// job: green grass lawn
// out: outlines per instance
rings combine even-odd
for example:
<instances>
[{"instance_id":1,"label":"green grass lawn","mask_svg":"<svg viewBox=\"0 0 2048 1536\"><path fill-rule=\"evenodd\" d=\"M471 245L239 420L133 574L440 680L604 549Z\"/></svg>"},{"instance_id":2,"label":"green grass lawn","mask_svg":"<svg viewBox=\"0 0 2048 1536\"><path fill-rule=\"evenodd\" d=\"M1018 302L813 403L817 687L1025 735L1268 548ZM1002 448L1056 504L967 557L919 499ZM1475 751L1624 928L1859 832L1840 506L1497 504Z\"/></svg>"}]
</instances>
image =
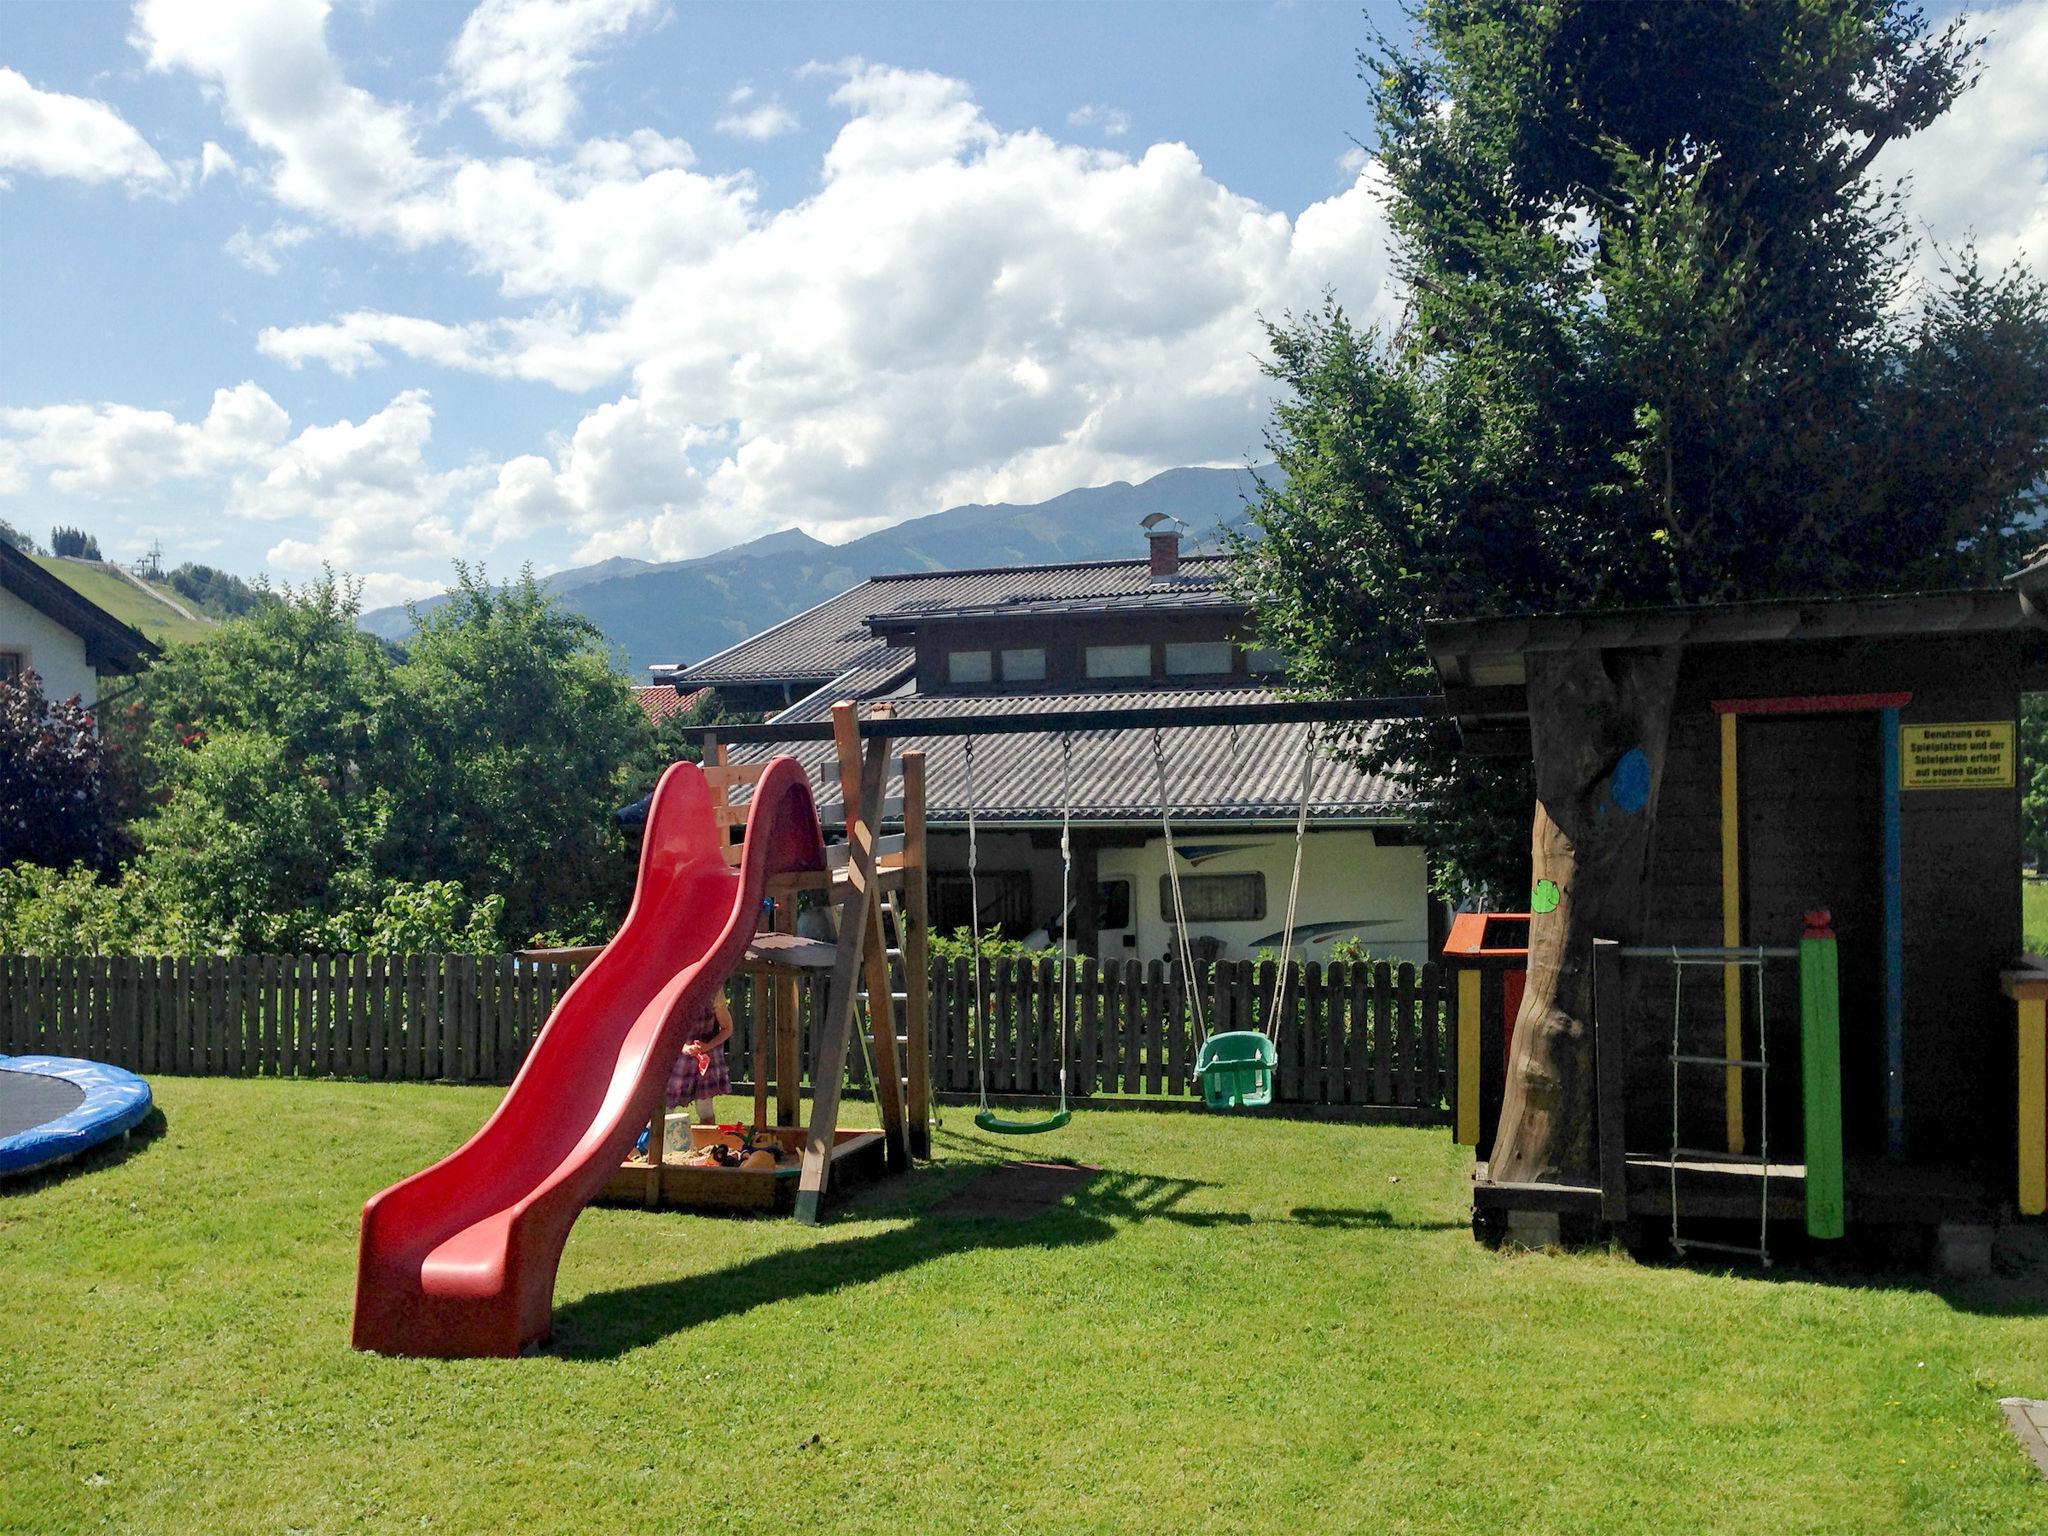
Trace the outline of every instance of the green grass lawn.
<instances>
[{"instance_id":1,"label":"green grass lawn","mask_svg":"<svg viewBox=\"0 0 2048 1536\"><path fill-rule=\"evenodd\" d=\"M2048 881L2029 877L2022 881L2024 942L2028 954L2048 955Z\"/></svg>"},{"instance_id":2,"label":"green grass lawn","mask_svg":"<svg viewBox=\"0 0 2048 1536\"><path fill-rule=\"evenodd\" d=\"M1464 1160L1443 1131L1085 1110L1059 1135L999 1145L950 1112L934 1170L863 1193L827 1225L602 1209L582 1218L561 1264L554 1345L522 1361L416 1361L359 1356L347 1347L358 1207L366 1196L454 1146L489 1110L493 1089L158 1079L162 1131L126 1157L0 1199L0 1529L11 1531L1087 1531L1851 1533L2048 1530L2048 1492L2001 1426L2000 1395L2048 1395L2048 1280L2010 1277L1948 1286L1640 1267L1617 1253L1500 1255L1474 1245L1464 1225ZM1028 1224L950 1219L927 1209L995 1159L1069 1156L1105 1169L1086 1191Z\"/></svg>"},{"instance_id":3,"label":"green grass lawn","mask_svg":"<svg viewBox=\"0 0 2048 1536\"><path fill-rule=\"evenodd\" d=\"M36 555L37 563L119 620L140 629L148 638L160 644L182 643L197 640L215 627L210 620L193 621L181 615L166 602L155 600L115 572L88 561Z\"/></svg>"}]
</instances>

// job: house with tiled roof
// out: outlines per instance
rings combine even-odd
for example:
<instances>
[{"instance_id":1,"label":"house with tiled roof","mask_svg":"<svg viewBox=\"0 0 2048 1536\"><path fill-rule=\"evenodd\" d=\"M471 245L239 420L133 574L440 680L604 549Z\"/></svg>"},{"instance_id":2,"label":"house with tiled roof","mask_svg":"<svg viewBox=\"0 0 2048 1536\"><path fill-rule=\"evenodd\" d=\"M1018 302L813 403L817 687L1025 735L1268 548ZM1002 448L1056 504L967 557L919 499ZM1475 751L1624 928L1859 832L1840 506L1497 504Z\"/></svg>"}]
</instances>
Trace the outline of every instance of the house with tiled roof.
<instances>
[{"instance_id":1,"label":"house with tiled roof","mask_svg":"<svg viewBox=\"0 0 2048 1536\"><path fill-rule=\"evenodd\" d=\"M1248 607L1227 588L1227 556L1181 554L1178 530L1151 528L1147 559L912 573L875 577L705 660L667 673L674 690L714 689L728 711L768 711L773 723L819 722L839 699L888 704L905 717L1271 701L1285 681L1285 659L1250 641ZM1091 731L1062 742L1056 733L1002 734L977 743L972 757L982 923L1016 935L1068 932L1083 953L1167 958L1173 941L1157 768L1150 731ZM1248 958L1277 944L1288 893L1308 725L1172 728L1161 735L1190 932L1210 958ZM1396 785L1319 755L1311 781L1297 937L1307 959L1351 939L1390 959L1425 960L1439 923L1427 891L1427 863ZM910 729L899 745L926 752L933 925L946 932L970 921L966 869L967 765L961 738L920 738ZM830 747L813 741L784 748L807 765L827 824L843 819ZM1072 814L1075 903L1060 913L1060 831L1063 809ZM734 747L736 761L776 749Z\"/></svg>"},{"instance_id":2,"label":"house with tiled roof","mask_svg":"<svg viewBox=\"0 0 2048 1536\"><path fill-rule=\"evenodd\" d=\"M713 693L709 687L680 692L672 682L663 680L644 686L635 686L632 690L636 703L652 724L659 725L667 721L686 716ZM662 672L673 671L663 667Z\"/></svg>"}]
</instances>

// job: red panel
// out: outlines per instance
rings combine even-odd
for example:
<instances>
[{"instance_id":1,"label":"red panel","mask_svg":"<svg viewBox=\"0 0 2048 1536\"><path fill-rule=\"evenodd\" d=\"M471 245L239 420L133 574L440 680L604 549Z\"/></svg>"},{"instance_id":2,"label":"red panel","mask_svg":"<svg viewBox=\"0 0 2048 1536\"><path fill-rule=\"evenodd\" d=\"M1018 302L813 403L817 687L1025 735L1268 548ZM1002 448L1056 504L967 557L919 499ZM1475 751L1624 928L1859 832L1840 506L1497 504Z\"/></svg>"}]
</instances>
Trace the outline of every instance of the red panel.
<instances>
[{"instance_id":1,"label":"red panel","mask_svg":"<svg viewBox=\"0 0 2048 1536\"><path fill-rule=\"evenodd\" d=\"M556 1269L571 1226L621 1163L656 1109L685 1024L716 1000L754 932L766 879L773 873L824 867L823 844L807 781L795 759L780 756L769 763L753 795L739 869L727 868L704 774L695 764L673 764L657 786L646 822L634 900L620 932L563 995L496 1111L468 1142L442 1161L373 1197L363 1210L353 1336L356 1348L437 1357L511 1355L548 1334Z\"/></svg>"}]
</instances>

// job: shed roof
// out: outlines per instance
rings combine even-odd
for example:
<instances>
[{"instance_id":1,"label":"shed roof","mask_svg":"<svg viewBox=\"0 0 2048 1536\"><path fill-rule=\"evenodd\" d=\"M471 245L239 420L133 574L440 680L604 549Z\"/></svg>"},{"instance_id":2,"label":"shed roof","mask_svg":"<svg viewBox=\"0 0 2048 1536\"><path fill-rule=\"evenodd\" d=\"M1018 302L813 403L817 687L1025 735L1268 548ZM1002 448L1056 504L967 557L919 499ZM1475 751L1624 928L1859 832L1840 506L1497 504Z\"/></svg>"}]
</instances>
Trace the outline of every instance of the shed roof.
<instances>
[{"instance_id":1,"label":"shed roof","mask_svg":"<svg viewBox=\"0 0 2048 1536\"><path fill-rule=\"evenodd\" d=\"M878 631L894 632L940 615L1099 611L1214 604L1224 600L1220 582L1230 563L1227 556L1187 556L1174 577L1154 578L1145 559L880 575L677 673L677 684L694 687L746 682L795 682L819 685L853 668L876 665L890 648Z\"/></svg>"},{"instance_id":2,"label":"shed roof","mask_svg":"<svg viewBox=\"0 0 2048 1536\"><path fill-rule=\"evenodd\" d=\"M101 674L133 674L161 652L157 645L131 626L124 623L11 545L0 542L0 586L83 640L88 664Z\"/></svg>"},{"instance_id":3,"label":"shed roof","mask_svg":"<svg viewBox=\"0 0 2048 1536\"><path fill-rule=\"evenodd\" d=\"M1504 744L1526 718L1526 706L1500 702L1527 683L1527 656L1547 652L2021 632L2043 626L2030 597L2021 590L1984 588L1830 597L1784 598L1677 607L1589 611L1439 622L1425 626L1425 643L1448 702L1469 745L1483 750L1499 736Z\"/></svg>"}]
</instances>

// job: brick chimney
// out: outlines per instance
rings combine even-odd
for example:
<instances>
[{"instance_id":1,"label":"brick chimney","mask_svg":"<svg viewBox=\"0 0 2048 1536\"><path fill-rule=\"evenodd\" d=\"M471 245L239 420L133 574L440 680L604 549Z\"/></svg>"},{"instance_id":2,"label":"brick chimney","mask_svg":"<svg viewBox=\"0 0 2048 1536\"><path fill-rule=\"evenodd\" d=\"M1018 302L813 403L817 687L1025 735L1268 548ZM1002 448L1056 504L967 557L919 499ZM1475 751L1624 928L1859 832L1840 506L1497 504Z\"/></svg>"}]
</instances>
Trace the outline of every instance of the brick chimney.
<instances>
[{"instance_id":1,"label":"brick chimney","mask_svg":"<svg viewBox=\"0 0 2048 1536\"><path fill-rule=\"evenodd\" d=\"M1177 520L1164 513L1153 513L1141 520L1141 525L1146 529L1148 538L1150 574L1154 579L1176 576L1180 569L1180 547L1181 529Z\"/></svg>"}]
</instances>

